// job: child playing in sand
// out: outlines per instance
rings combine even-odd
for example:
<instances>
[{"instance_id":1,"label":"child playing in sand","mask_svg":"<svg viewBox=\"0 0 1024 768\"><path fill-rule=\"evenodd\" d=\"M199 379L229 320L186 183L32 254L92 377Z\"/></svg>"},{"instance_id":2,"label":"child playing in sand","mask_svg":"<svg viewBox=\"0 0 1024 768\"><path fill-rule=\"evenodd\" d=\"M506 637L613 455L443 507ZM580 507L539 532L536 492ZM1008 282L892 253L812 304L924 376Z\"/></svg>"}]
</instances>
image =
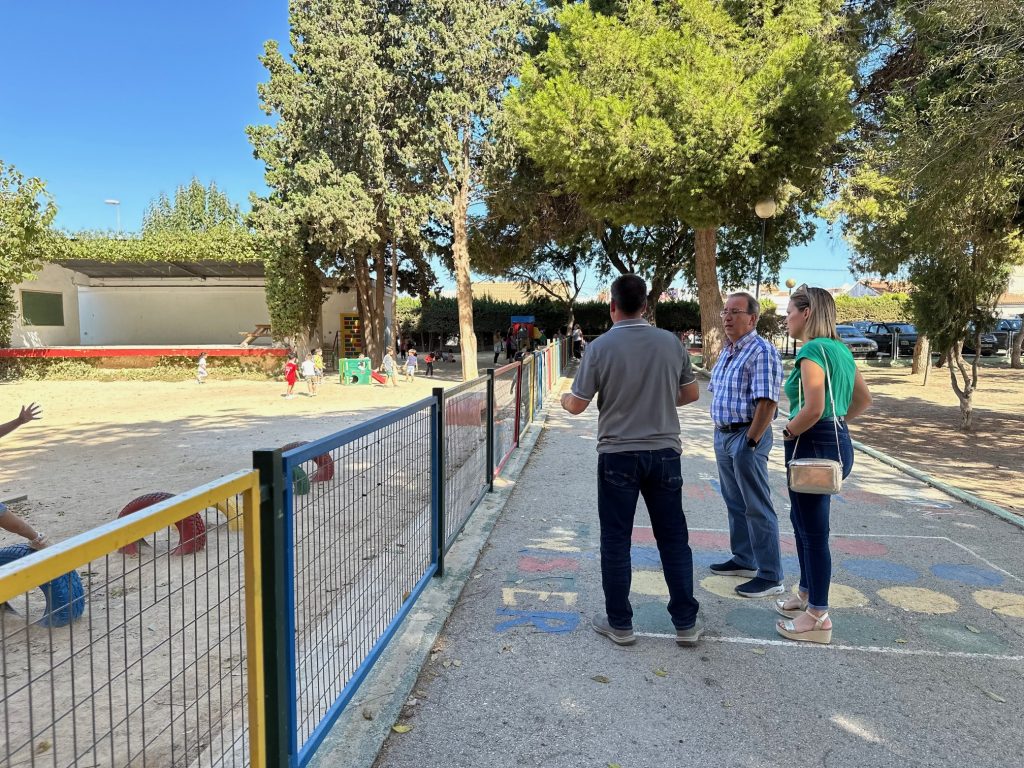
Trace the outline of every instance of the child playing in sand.
<instances>
[{"instance_id":1,"label":"child playing in sand","mask_svg":"<svg viewBox=\"0 0 1024 768\"><path fill-rule=\"evenodd\" d=\"M418 360L416 350L413 348L408 350L405 363L405 381L412 381L416 373Z\"/></svg>"},{"instance_id":2,"label":"child playing in sand","mask_svg":"<svg viewBox=\"0 0 1024 768\"><path fill-rule=\"evenodd\" d=\"M301 366L301 373L307 384L307 391L310 396L316 396L317 390L318 378L316 372L315 364L311 353L307 353L306 357Z\"/></svg>"},{"instance_id":3,"label":"child playing in sand","mask_svg":"<svg viewBox=\"0 0 1024 768\"><path fill-rule=\"evenodd\" d=\"M284 369L284 377L288 386L284 397L292 400L294 387L297 379L298 371L297 357L293 354L289 354Z\"/></svg>"},{"instance_id":4,"label":"child playing in sand","mask_svg":"<svg viewBox=\"0 0 1024 768\"><path fill-rule=\"evenodd\" d=\"M46 534L38 531L7 508L4 504L0 503L0 528L21 536L28 540L28 546L36 550L42 549L51 543ZM4 424L0 424L0 438L26 423L40 418L41 411L38 405L34 403L22 407L18 417Z\"/></svg>"},{"instance_id":5,"label":"child playing in sand","mask_svg":"<svg viewBox=\"0 0 1024 768\"><path fill-rule=\"evenodd\" d=\"M324 361L322 348L318 348L314 350L313 359L317 380L317 388L323 382L324 374Z\"/></svg>"}]
</instances>

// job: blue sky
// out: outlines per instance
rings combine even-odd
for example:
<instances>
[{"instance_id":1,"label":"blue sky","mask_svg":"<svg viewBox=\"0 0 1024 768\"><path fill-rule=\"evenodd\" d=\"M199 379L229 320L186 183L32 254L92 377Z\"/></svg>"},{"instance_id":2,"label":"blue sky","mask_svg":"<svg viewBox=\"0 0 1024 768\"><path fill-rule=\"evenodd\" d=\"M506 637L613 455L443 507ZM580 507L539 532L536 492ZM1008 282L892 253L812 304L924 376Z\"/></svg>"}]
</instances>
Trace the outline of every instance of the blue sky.
<instances>
[{"instance_id":1,"label":"blue sky","mask_svg":"<svg viewBox=\"0 0 1024 768\"><path fill-rule=\"evenodd\" d=\"M44 0L21 2L0 0L0 29L4 31L0 83L0 158L26 174L44 179L59 208L57 226L70 230L115 228L116 211L105 199L119 199L122 229L138 230L147 204L161 192L169 193L195 176L207 183L213 181L246 209L249 191L264 191L262 165L254 159L244 132L245 125L268 121L258 107L257 84L266 78L258 58L266 40L288 41L287 0L145 2ZM831 286L854 281L847 271L848 250L839 236L829 237L824 225L812 245L794 250L780 278Z\"/></svg>"}]
</instances>

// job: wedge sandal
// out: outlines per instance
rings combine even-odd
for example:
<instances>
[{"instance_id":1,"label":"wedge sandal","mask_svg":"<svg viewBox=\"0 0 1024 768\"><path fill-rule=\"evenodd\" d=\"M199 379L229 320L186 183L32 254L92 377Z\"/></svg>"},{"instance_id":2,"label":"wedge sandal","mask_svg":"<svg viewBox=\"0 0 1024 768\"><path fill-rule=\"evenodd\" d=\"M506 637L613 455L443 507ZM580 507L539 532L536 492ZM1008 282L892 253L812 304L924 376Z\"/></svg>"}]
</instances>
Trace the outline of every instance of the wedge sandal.
<instances>
[{"instance_id":1,"label":"wedge sandal","mask_svg":"<svg viewBox=\"0 0 1024 768\"><path fill-rule=\"evenodd\" d=\"M796 630L793 621L780 621L776 623L777 633L790 640L823 644L830 644L832 635L832 628L825 629L822 624L830 618L827 612L818 617L806 612L815 620L814 628L802 631Z\"/></svg>"}]
</instances>

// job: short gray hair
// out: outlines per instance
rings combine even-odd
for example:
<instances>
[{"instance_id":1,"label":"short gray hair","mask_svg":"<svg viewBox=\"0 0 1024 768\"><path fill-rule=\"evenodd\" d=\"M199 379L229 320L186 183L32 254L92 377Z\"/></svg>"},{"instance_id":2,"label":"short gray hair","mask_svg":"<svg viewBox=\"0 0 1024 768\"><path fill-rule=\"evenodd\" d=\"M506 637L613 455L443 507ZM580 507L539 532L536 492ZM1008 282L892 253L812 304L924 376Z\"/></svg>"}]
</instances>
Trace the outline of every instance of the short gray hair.
<instances>
[{"instance_id":1,"label":"short gray hair","mask_svg":"<svg viewBox=\"0 0 1024 768\"><path fill-rule=\"evenodd\" d=\"M761 311L760 305L757 299L751 294L744 292L737 292L729 295L728 299L739 297L744 298L747 302L747 310L753 317L758 318L760 317Z\"/></svg>"}]
</instances>

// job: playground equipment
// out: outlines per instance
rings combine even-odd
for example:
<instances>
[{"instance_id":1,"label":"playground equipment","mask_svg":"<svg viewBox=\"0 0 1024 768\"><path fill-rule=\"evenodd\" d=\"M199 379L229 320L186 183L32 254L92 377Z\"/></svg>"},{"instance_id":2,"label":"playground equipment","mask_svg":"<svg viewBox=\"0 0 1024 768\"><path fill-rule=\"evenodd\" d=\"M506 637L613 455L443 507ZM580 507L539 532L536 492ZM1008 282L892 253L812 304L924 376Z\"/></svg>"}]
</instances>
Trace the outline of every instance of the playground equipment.
<instances>
[{"instance_id":1,"label":"playground equipment","mask_svg":"<svg viewBox=\"0 0 1024 768\"><path fill-rule=\"evenodd\" d=\"M237 506L233 498L213 504L215 510L225 516L228 528L232 531L241 531L244 527L244 523L242 513Z\"/></svg>"},{"instance_id":2,"label":"playground equipment","mask_svg":"<svg viewBox=\"0 0 1024 768\"><path fill-rule=\"evenodd\" d=\"M357 358L345 358L341 362L340 384L370 384L371 363L370 358L364 357Z\"/></svg>"},{"instance_id":3,"label":"playground equipment","mask_svg":"<svg viewBox=\"0 0 1024 768\"><path fill-rule=\"evenodd\" d=\"M312 458L317 467L310 480L314 483L327 482L333 479L335 471L334 462L329 453L325 453ZM281 448L282 452L287 451L305 445L309 441L298 441L287 444Z\"/></svg>"},{"instance_id":4,"label":"playground equipment","mask_svg":"<svg viewBox=\"0 0 1024 768\"><path fill-rule=\"evenodd\" d=\"M192 554L200 551L205 547L206 539L206 531L205 524L201 516L197 513L175 523L179 536L179 543L170 553L174 555ZM174 494L163 492L153 492L136 498L127 504L118 514L118 518L137 512L156 503L172 498ZM118 549L123 555L138 556L138 545L142 542L137 540Z\"/></svg>"},{"instance_id":5,"label":"playground equipment","mask_svg":"<svg viewBox=\"0 0 1024 768\"><path fill-rule=\"evenodd\" d=\"M44 596L46 604L45 615L34 624L46 627L64 627L83 615L86 603L83 585L79 574L73 570L38 587ZM26 543L0 548L0 566L6 565L35 552ZM1 609L12 610L9 605L4 604Z\"/></svg>"}]
</instances>

